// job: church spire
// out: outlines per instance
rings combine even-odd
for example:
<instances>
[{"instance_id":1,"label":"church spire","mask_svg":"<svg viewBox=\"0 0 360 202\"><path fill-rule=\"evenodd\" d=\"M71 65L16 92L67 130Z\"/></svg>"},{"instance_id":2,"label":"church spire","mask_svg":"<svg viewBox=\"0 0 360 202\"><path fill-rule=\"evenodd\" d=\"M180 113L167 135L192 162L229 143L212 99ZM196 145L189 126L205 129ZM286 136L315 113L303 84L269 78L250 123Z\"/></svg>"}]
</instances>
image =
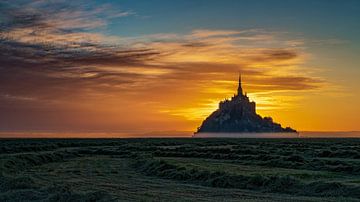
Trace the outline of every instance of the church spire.
<instances>
[{"instance_id":1,"label":"church spire","mask_svg":"<svg viewBox=\"0 0 360 202\"><path fill-rule=\"evenodd\" d=\"M239 71L239 79L238 90L237 94L239 95L243 95L242 83L241 78L241 74Z\"/></svg>"}]
</instances>

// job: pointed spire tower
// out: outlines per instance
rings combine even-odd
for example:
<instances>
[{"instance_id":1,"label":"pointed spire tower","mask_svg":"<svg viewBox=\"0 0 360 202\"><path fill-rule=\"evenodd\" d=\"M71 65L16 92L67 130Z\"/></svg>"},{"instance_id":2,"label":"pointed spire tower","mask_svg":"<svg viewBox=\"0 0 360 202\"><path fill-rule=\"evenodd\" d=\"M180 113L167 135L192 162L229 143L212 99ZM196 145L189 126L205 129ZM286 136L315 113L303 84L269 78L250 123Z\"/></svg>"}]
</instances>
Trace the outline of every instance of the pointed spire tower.
<instances>
[{"instance_id":1,"label":"pointed spire tower","mask_svg":"<svg viewBox=\"0 0 360 202\"><path fill-rule=\"evenodd\" d=\"M240 96L243 95L242 83L241 78L241 74L239 71L239 81L237 93L239 97Z\"/></svg>"}]
</instances>

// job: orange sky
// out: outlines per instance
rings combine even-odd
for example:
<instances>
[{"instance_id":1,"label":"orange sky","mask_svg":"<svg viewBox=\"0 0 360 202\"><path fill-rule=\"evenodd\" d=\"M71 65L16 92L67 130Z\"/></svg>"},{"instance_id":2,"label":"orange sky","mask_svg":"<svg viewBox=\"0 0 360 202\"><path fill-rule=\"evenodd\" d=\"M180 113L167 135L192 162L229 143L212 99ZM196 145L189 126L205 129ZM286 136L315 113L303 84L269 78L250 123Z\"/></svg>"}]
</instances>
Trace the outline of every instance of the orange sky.
<instances>
[{"instance_id":1,"label":"orange sky","mask_svg":"<svg viewBox=\"0 0 360 202\"><path fill-rule=\"evenodd\" d=\"M88 132L148 133L154 131L194 131L209 114L217 108L219 101L230 97L236 92L238 71L243 74L243 87L251 99L257 103L257 112L264 116L271 116L277 122L301 131L341 131L360 130L359 117L360 112L359 67L360 62L353 52L347 54L350 41L331 38L322 39L310 38L296 32L255 28L244 29L240 28L195 28L182 32L169 32L131 36L114 35L102 30L105 22L113 17L89 21L88 17L98 18L100 9L89 14L84 11L49 14L42 18L25 21L21 24L8 27L0 31L2 41L0 60L0 131ZM132 14L124 12L120 19ZM35 8L25 11L37 13ZM19 17L9 14L8 19Z\"/></svg>"},{"instance_id":2,"label":"orange sky","mask_svg":"<svg viewBox=\"0 0 360 202\"><path fill-rule=\"evenodd\" d=\"M218 102L233 95L236 91L238 71L242 71L244 87L250 98L257 103L257 111L264 116L272 116L276 122L301 130L358 130L359 97L335 80L331 80L321 71L306 64L315 55L305 48L306 42L291 46L292 40L282 40L279 33L268 33L256 30L241 31L231 30L195 30L188 34L175 36L176 40L161 40L170 37L165 35L153 36L162 42L152 42L140 43L134 38L134 49L148 49L157 53L138 60L142 60L134 64L125 64L117 59L121 53L117 53L107 61L95 61L100 59L85 58L85 62L94 65L92 71L80 72L49 72L47 76L54 79L60 79L59 83L40 77L45 80L32 81L32 78L25 78L40 92L24 92L26 95L16 95L6 94L7 102L32 105L41 104L39 110L25 108L22 116L7 117L12 121L24 122L30 130L43 130L118 131L154 131L165 130L194 131L205 117L217 108ZM18 81L19 88L26 88L29 83ZM243 39L241 33L248 33ZM15 92L20 91L13 86Z\"/></svg>"}]
</instances>

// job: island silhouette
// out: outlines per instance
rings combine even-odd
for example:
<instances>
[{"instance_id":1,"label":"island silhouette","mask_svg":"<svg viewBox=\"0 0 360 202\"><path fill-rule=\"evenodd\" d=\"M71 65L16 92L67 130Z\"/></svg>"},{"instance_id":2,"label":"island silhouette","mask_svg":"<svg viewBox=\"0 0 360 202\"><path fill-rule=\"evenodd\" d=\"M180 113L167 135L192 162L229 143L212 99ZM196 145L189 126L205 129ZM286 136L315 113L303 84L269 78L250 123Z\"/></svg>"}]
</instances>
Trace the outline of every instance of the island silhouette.
<instances>
[{"instance_id":1,"label":"island silhouette","mask_svg":"<svg viewBox=\"0 0 360 202\"><path fill-rule=\"evenodd\" d=\"M219 108L207 117L198 128L195 134L200 133L280 133L278 132L293 133L297 131L289 127L283 128L280 123L275 123L271 117L262 117L256 113L256 103L250 100L246 93L243 93L241 77L241 73L239 73L239 77L237 93L230 100L226 99L219 103Z\"/></svg>"}]
</instances>

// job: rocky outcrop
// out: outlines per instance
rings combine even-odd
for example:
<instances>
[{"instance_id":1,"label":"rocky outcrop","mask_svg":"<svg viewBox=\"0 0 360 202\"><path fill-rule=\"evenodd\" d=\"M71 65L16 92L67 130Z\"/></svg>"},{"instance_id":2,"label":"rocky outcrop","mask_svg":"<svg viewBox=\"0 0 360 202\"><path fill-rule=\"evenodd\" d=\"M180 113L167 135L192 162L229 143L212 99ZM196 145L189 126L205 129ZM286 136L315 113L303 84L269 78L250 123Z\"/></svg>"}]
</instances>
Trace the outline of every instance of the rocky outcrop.
<instances>
[{"instance_id":1,"label":"rocky outcrop","mask_svg":"<svg viewBox=\"0 0 360 202\"><path fill-rule=\"evenodd\" d=\"M297 131L289 127L283 128L280 124L273 122L272 117L262 117L256 113L256 106L255 102L251 102L248 96L242 93L241 81L241 77L239 77L239 83L238 94L233 96L230 100L226 100L219 103L219 108L204 120L202 124L198 129L196 133L207 132L205 133L228 132L240 133L243 132L295 132Z\"/></svg>"}]
</instances>

